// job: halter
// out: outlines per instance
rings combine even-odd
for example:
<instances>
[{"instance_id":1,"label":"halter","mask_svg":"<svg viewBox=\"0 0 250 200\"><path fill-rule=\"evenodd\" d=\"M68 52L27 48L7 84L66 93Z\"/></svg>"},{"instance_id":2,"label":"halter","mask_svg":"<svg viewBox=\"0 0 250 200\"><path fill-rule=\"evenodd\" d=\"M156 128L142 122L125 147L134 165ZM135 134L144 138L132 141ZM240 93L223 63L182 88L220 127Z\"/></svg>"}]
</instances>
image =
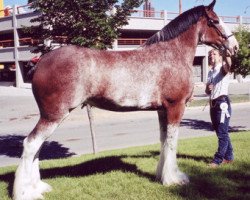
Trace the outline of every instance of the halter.
<instances>
[{"instance_id":1,"label":"halter","mask_svg":"<svg viewBox=\"0 0 250 200\"><path fill-rule=\"evenodd\" d=\"M211 18L207 16L208 20L208 26L211 27L215 28L215 29L220 36L224 39L227 40L232 36L235 34L232 34L228 36L225 34L221 32L221 31L217 26L218 23L219 25L219 21L218 20L214 20Z\"/></svg>"},{"instance_id":2,"label":"halter","mask_svg":"<svg viewBox=\"0 0 250 200\"><path fill-rule=\"evenodd\" d=\"M207 24L209 27L213 27L221 37L225 40L227 40L235 34L228 35L228 36L219 29L217 25L219 24L219 21L217 20L215 20L211 18L207 15L206 14L207 20ZM227 45L223 44L219 47L215 45L211 44L210 45L216 49L220 50L221 51L229 50L228 46L227 48L226 46Z\"/></svg>"}]
</instances>

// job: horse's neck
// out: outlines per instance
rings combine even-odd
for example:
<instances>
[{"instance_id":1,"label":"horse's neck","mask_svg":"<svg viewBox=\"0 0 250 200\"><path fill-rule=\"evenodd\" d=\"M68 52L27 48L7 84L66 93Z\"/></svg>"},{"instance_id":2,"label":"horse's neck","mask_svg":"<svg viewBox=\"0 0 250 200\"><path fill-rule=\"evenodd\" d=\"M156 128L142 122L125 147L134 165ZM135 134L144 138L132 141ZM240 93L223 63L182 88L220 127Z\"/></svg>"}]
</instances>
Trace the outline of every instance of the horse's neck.
<instances>
[{"instance_id":1,"label":"horse's neck","mask_svg":"<svg viewBox=\"0 0 250 200\"><path fill-rule=\"evenodd\" d=\"M173 51L173 55L177 58L181 58L183 62L187 65L191 67L193 62L199 39L199 26L200 25L196 24L190 28L186 31L181 34L177 37L171 40L159 43L152 46L154 49L158 51L158 55L161 54L160 52L162 52L163 56L165 55L163 54L168 54ZM153 49L149 50L153 53Z\"/></svg>"},{"instance_id":2,"label":"horse's neck","mask_svg":"<svg viewBox=\"0 0 250 200\"><path fill-rule=\"evenodd\" d=\"M198 25L195 25L183 33L178 37L177 37L174 39L176 51L180 52L183 56L183 59L186 59L186 62L190 64L194 63L193 62L193 58L194 58L198 43L199 39L199 29Z\"/></svg>"}]
</instances>

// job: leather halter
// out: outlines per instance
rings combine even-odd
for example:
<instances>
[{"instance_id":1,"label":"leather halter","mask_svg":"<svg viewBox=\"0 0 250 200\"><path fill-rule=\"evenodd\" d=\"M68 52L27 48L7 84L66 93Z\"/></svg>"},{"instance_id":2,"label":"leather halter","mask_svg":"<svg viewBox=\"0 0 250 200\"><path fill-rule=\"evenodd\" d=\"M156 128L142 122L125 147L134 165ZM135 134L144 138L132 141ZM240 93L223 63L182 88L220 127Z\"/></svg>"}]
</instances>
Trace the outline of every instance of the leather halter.
<instances>
[{"instance_id":1,"label":"leather halter","mask_svg":"<svg viewBox=\"0 0 250 200\"><path fill-rule=\"evenodd\" d=\"M219 25L219 21L217 20L215 20L211 18L207 15L206 16L207 20L207 24L209 27L213 27L220 36L225 40L227 40L235 34L227 35L220 30L217 25L218 23ZM221 51L229 50L229 48L223 43L220 47L216 46L218 45L210 44L212 47ZM200 41L203 42L202 39L202 37Z\"/></svg>"},{"instance_id":2,"label":"leather halter","mask_svg":"<svg viewBox=\"0 0 250 200\"><path fill-rule=\"evenodd\" d=\"M207 15L208 21L208 26L211 27L215 28L215 29L220 36L224 39L226 40L235 34L232 34L228 36L225 34L221 32L221 31L217 26L218 23L219 25L219 21L215 20L214 21L211 17L210 19Z\"/></svg>"}]
</instances>

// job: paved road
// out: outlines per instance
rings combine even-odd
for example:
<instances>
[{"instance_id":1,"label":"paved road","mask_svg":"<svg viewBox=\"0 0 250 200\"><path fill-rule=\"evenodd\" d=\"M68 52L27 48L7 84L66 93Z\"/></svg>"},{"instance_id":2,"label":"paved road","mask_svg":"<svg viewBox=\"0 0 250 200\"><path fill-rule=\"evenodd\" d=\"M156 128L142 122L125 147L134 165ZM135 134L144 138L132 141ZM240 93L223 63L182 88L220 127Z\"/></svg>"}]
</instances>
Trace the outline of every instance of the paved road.
<instances>
[{"instance_id":1,"label":"paved road","mask_svg":"<svg viewBox=\"0 0 250 200\"><path fill-rule=\"evenodd\" d=\"M134 146L159 143L159 130L156 112L142 112L118 113L94 109L96 136L96 140L99 151ZM18 163L22 150L22 140L32 129L35 125L39 117L38 109L29 89L20 95L17 90L10 95L1 94L0 99L1 110L0 115L0 166L6 166ZM92 153L91 139L86 111L85 109L76 108L71 114L54 133L45 144L41 152L41 158L45 159L65 157L87 153ZM214 135L214 132L212 131L207 106L204 112L202 107L192 108L187 107L181 125L180 138L195 137L210 135ZM250 110L250 103L233 104L233 115L231 121L231 129L236 131L241 130L250 130L249 116Z\"/></svg>"}]
</instances>

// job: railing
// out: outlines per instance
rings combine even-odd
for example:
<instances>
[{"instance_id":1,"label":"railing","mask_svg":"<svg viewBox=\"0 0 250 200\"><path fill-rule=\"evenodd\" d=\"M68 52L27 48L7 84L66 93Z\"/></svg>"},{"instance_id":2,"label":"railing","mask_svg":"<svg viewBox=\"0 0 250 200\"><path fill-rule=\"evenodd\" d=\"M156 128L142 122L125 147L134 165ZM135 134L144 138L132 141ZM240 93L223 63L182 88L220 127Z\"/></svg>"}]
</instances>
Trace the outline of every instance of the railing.
<instances>
[{"instance_id":1,"label":"railing","mask_svg":"<svg viewBox=\"0 0 250 200\"><path fill-rule=\"evenodd\" d=\"M235 24L240 23L240 17L238 16L220 16L220 17L222 20L223 21L226 23L237 23Z\"/></svg>"},{"instance_id":2,"label":"railing","mask_svg":"<svg viewBox=\"0 0 250 200\"><path fill-rule=\"evenodd\" d=\"M144 10L131 10L131 17L140 18L159 18L163 19L164 17L164 11L160 11Z\"/></svg>"},{"instance_id":3,"label":"railing","mask_svg":"<svg viewBox=\"0 0 250 200\"><path fill-rule=\"evenodd\" d=\"M250 17L243 17L242 20L242 24L250 24Z\"/></svg>"},{"instance_id":4,"label":"railing","mask_svg":"<svg viewBox=\"0 0 250 200\"><path fill-rule=\"evenodd\" d=\"M119 38L118 41L118 45L141 45L148 39L142 38ZM22 46L29 46L29 45L42 43L42 41L35 39L30 38L32 37L26 37L28 38L23 38L19 39L19 45ZM14 45L14 41L13 39L10 39L6 40L1 40L0 43L0 48L13 47ZM58 42L61 43L66 42L67 37L61 36L56 36L54 42Z\"/></svg>"},{"instance_id":5,"label":"railing","mask_svg":"<svg viewBox=\"0 0 250 200\"><path fill-rule=\"evenodd\" d=\"M39 40L35 39L30 38L32 37L26 37L28 38L23 38L19 39L19 42L20 46L24 46L28 45L26 46L33 44L38 44L40 43ZM6 40L1 40L0 43L0 48L10 47L14 47L14 41L13 39L10 39Z\"/></svg>"},{"instance_id":6,"label":"railing","mask_svg":"<svg viewBox=\"0 0 250 200\"><path fill-rule=\"evenodd\" d=\"M166 16L167 20L172 20L178 16L180 14L176 12L167 12L167 18Z\"/></svg>"},{"instance_id":7,"label":"railing","mask_svg":"<svg viewBox=\"0 0 250 200\"><path fill-rule=\"evenodd\" d=\"M17 6L17 13L20 14L31 12L32 12L35 10L30 8L31 4L32 3L25 5Z\"/></svg>"},{"instance_id":8,"label":"railing","mask_svg":"<svg viewBox=\"0 0 250 200\"><path fill-rule=\"evenodd\" d=\"M132 10L131 13L132 11L131 17L136 18L156 18L164 19L164 18L168 20L172 20L178 16L180 14L176 12L162 11L144 10ZM250 17L232 16L218 16L226 23L230 23L241 24L239 23L246 24L250 24ZM165 16L166 15L168 16Z\"/></svg>"},{"instance_id":9,"label":"railing","mask_svg":"<svg viewBox=\"0 0 250 200\"><path fill-rule=\"evenodd\" d=\"M118 41L118 45L142 45L147 39L142 38L144 39L132 38L119 38Z\"/></svg>"},{"instance_id":10,"label":"railing","mask_svg":"<svg viewBox=\"0 0 250 200\"><path fill-rule=\"evenodd\" d=\"M27 38L20 38L19 41L19 46L27 46L35 44L40 44L44 42L38 39L34 39L30 37L25 37ZM0 40L0 48L11 47L15 46L14 45L14 39L9 39L7 40ZM66 42L67 38L66 36L55 36L55 39L54 37L53 42L64 43Z\"/></svg>"}]
</instances>

